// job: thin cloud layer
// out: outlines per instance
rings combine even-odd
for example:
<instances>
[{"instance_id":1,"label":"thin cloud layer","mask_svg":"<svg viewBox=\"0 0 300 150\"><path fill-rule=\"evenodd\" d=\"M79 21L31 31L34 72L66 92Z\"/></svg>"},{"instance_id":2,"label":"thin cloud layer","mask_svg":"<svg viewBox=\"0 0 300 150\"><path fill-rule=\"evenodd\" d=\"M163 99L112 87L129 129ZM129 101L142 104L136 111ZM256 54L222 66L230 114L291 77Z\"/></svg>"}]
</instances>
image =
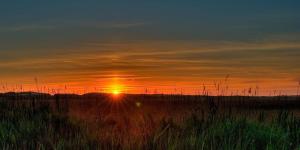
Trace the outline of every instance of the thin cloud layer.
<instances>
[{"instance_id":1,"label":"thin cloud layer","mask_svg":"<svg viewBox=\"0 0 300 150\"><path fill-rule=\"evenodd\" d=\"M300 53L298 43L279 43L272 45L272 43L250 44L233 43L220 46L216 43L209 42L201 45L206 45L206 47L200 46L197 50L197 44L185 43L172 45L173 42L168 42L161 46L157 44L152 49L153 43L149 44L144 43L130 44L111 43L107 44L93 45L93 49L84 53L66 53L62 55L52 56L41 58L24 58L18 61L13 60L0 64L1 70L7 70L1 75L6 81L13 80L21 75L23 76L24 80L30 81L35 76L46 79L45 84L49 83L54 84L62 84L75 83L79 86L88 82L99 82L99 85L93 85L104 89L105 85L101 85L116 77L124 82L133 81L143 83L146 85L128 85L131 86L147 88L148 83L157 83L158 85L150 85L149 87L158 87L162 89L167 86L168 88L182 86L189 88L196 88L204 83L208 84L217 81L223 80L227 74L231 76L233 85L235 88L257 84L267 85L275 80L288 83L293 84L293 79L300 75L300 70L296 67L300 65L297 60Z\"/></svg>"}]
</instances>

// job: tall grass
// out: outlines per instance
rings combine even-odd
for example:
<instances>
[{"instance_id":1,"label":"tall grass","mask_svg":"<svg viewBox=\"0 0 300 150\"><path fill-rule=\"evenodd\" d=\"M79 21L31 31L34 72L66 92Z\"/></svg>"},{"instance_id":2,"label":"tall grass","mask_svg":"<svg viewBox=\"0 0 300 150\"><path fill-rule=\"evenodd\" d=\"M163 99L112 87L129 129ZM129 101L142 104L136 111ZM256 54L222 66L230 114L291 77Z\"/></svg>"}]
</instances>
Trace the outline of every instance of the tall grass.
<instances>
[{"instance_id":1,"label":"tall grass","mask_svg":"<svg viewBox=\"0 0 300 150\"><path fill-rule=\"evenodd\" d=\"M99 115L104 116L96 121L98 122L88 123L86 120L76 121L66 115L69 111L69 107L75 107L71 100L66 102L68 95L58 96L39 96L38 94L39 99L32 97L28 98L24 97L12 95L0 99L0 148L3 149L134 149L149 150L156 149L160 150L209 149L226 149L230 150L235 149L300 149L300 119L291 112L283 110L270 118L268 115L253 106L265 109L269 104L268 100L252 101L251 97L212 97L208 96L204 97L200 97L163 95L138 95L124 96L125 101L123 105L128 112L117 114L119 120L107 119L109 115L104 110L106 104L103 99L108 98L104 95L70 96L84 108L83 104L89 107L86 111L94 105L98 110ZM138 109L145 108L147 104L149 108L166 109L166 107L176 106L185 107L190 110L192 105L195 109L189 111L193 112L188 115L183 117L183 121L178 121L173 117L163 118L158 121L154 120L157 114L144 114L140 119L134 118L132 114ZM253 113L260 113L254 117L244 114L238 115L230 109L224 112L223 107L241 107L241 109L253 109ZM285 104L288 106L298 104L293 99L289 101L273 99L274 106ZM118 103L119 107L109 106L116 113L121 104ZM55 105L52 106L41 99L47 99ZM136 99L140 104L139 108L136 108ZM131 132L132 129L137 132L137 136ZM138 126L130 126L134 121ZM150 97L153 101L148 101ZM118 125L118 121L123 123Z\"/></svg>"},{"instance_id":2,"label":"tall grass","mask_svg":"<svg viewBox=\"0 0 300 150\"><path fill-rule=\"evenodd\" d=\"M75 147L81 149L91 148L97 145L96 141L87 135L85 130L74 122L66 117L53 114L48 106L43 106L36 108L32 108L24 106L16 107L11 107L8 101L4 102L0 102L0 145L1 149L62 149L73 148Z\"/></svg>"},{"instance_id":3,"label":"tall grass","mask_svg":"<svg viewBox=\"0 0 300 150\"><path fill-rule=\"evenodd\" d=\"M250 120L245 117L239 118L228 116L209 116L206 120L200 119L195 115L186 120L182 125L176 125L172 122L164 123L161 127L148 143L150 146L144 148L150 147L154 149L187 149L191 150L208 149L229 149L227 150L240 149L300 149L300 121L296 119L293 115L286 112L280 112L276 118L269 122L264 120Z\"/></svg>"}]
</instances>

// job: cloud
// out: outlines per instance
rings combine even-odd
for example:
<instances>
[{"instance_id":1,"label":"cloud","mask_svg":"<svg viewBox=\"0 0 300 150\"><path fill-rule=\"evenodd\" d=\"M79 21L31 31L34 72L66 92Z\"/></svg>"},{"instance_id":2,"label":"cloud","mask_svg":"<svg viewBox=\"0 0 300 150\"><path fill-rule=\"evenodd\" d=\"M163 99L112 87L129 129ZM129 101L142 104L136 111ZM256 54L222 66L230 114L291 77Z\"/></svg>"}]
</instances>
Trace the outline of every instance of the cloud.
<instances>
[{"instance_id":1,"label":"cloud","mask_svg":"<svg viewBox=\"0 0 300 150\"><path fill-rule=\"evenodd\" d=\"M123 22L125 23L120 22L122 23L96 23L93 25L91 25L91 27L100 28L121 28L119 29L125 28L129 28L138 27L146 25L146 23L142 22L137 22L129 23ZM88 24L87 26L89 26Z\"/></svg>"},{"instance_id":2,"label":"cloud","mask_svg":"<svg viewBox=\"0 0 300 150\"><path fill-rule=\"evenodd\" d=\"M143 26L147 24L148 23L142 22L87 22L83 23L69 22L63 22L59 24L57 23L55 23L50 25L44 24L33 24L10 26L0 26L0 32L17 32L28 31L47 30L57 29L66 28L71 28L69 27L76 28L89 28L108 29L108 28L115 29L123 29L137 27Z\"/></svg>"},{"instance_id":3,"label":"cloud","mask_svg":"<svg viewBox=\"0 0 300 150\"><path fill-rule=\"evenodd\" d=\"M5 79L13 79L19 76L31 78L37 76L43 77L52 82L75 82L79 83L104 81L112 78L117 74L122 80L135 80L146 85L155 83L159 86L164 84L169 86L171 83L188 82L195 84L206 81L222 80L228 73L233 78L241 83L251 83L249 81L254 81L259 80L263 84L267 83L272 80L280 80L284 83L298 77L300 73L298 59L300 55L300 45L297 43L283 42L241 43L236 42L190 41L132 41L130 42L113 42L93 43L85 45L58 55L46 55L42 57L23 57L17 59L1 60L0 70L6 70L0 74Z\"/></svg>"},{"instance_id":4,"label":"cloud","mask_svg":"<svg viewBox=\"0 0 300 150\"><path fill-rule=\"evenodd\" d=\"M57 28L55 26L47 25L20 25L22 26L18 26L4 27L0 27L0 31L3 32L15 32L28 31L43 30L48 30Z\"/></svg>"}]
</instances>

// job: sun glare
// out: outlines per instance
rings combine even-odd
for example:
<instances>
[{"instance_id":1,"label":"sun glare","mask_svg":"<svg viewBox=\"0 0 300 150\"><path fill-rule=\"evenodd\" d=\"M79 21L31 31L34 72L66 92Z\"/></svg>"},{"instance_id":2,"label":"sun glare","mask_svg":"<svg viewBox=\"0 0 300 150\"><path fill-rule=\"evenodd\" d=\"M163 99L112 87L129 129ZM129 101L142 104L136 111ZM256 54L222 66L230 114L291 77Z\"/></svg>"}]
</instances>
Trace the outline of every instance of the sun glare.
<instances>
[{"instance_id":1,"label":"sun glare","mask_svg":"<svg viewBox=\"0 0 300 150\"><path fill-rule=\"evenodd\" d=\"M119 90L115 90L111 93L116 96L120 94L120 91Z\"/></svg>"},{"instance_id":2,"label":"sun glare","mask_svg":"<svg viewBox=\"0 0 300 150\"><path fill-rule=\"evenodd\" d=\"M122 93L124 89L122 85L120 84L114 84L112 85L111 85L109 89L109 94L110 92L113 96L117 97Z\"/></svg>"},{"instance_id":3,"label":"sun glare","mask_svg":"<svg viewBox=\"0 0 300 150\"><path fill-rule=\"evenodd\" d=\"M109 82L106 90L108 94L109 92L114 98L115 99L119 99L119 97L120 97L123 92L124 94L125 89L126 89L120 78L116 77L113 77L115 78L112 78L110 82Z\"/></svg>"}]
</instances>

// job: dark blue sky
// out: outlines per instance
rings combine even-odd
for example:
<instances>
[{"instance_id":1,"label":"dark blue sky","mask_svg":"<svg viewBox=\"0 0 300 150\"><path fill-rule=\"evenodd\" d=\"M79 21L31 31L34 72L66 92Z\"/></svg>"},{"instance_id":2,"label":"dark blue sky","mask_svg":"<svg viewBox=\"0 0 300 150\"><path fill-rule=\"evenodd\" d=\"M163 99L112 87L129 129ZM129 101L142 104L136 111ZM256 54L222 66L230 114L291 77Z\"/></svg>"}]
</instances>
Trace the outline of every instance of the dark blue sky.
<instances>
[{"instance_id":1,"label":"dark blue sky","mask_svg":"<svg viewBox=\"0 0 300 150\"><path fill-rule=\"evenodd\" d=\"M0 11L2 38L8 34L14 39L13 35L17 35L29 37L23 32L32 32L32 39L40 35L48 38L57 37L51 33L56 32L62 35L69 38L75 35L81 35L85 38L89 37L102 39L105 36L118 36L122 38L141 39L175 39L192 40L196 39L205 40L209 39L232 40L259 40L266 37L281 34L294 34L299 32L300 18L300 2L295 0L279 1L274 0L230 1L175 1L150 1L146 2L140 1L81 1L77 0L71 1L50 1L44 2L40 1L26 0L28 1L10 2L1 2ZM138 28L114 30L109 31L97 28L103 24L144 24ZM22 28L23 33L12 33L13 28ZM41 32L34 31L39 29ZM50 28L56 28L50 31Z\"/></svg>"}]
</instances>

